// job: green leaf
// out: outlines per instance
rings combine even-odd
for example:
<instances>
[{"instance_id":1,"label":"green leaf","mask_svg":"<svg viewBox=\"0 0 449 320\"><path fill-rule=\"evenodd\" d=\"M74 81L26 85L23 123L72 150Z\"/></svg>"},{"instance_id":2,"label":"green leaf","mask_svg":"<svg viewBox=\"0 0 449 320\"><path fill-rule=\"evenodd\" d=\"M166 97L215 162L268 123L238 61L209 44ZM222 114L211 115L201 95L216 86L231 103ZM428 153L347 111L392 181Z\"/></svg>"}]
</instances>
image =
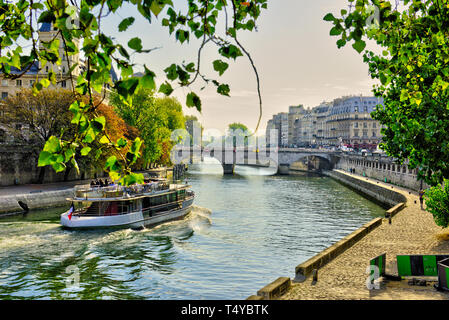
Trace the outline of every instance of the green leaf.
<instances>
[{"instance_id":1,"label":"green leaf","mask_svg":"<svg viewBox=\"0 0 449 320\"><path fill-rule=\"evenodd\" d=\"M150 9L153 14L157 17L162 10L164 8L165 4L157 1L153 1L151 4Z\"/></svg>"},{"instance_id":2,"label":"green leaf","mask_svg":"<svg viewBox=\"0 0 449 320\"><path fill-rule=\"evenodd\" d=\"M140 38L136 37L135 37L128 41L128 47L135 50L136 51L141 51L143 47L142 46L142 42Z\"/></svg>"},{"instance_id":3,"label":"green leaf","mask_svg":"<svg viewBox=\"0 0 449 320\"><path fill-rule=\"evenodd\" d=\"M64 153L66 163L68 160L69 162L69 159L74 157L75 154L72 148L68 148Z\"/></svg>"},{"instance_id":4,"label":"green leaf","mask_svg":"<svg viewBox=\"0 0 449 320\"><path fill-rule=\"evenodd\" d=\"M229 94L230 90L229 85L225 84L222 84L217 87L217 92L222 95L229 96Z\"/></svg>"},{"instance_id":5,"label":"green leaf","mask_svg":"<svg viewBox=\"0 0 449 320\"><path fill-rule=\"evenodd\" d=\"M365 41L361 40L357 40L352 46L358 53L360 53L365 49L366 45Z\"/></svg>"},{"instance_id":6,"label":"green leaf","mask_svg":"<svg viewBox=\"0 0 449 320\"><path fill-rule=\"evenodd\" d=\"M122 148L126 146L127 144L127 140L123 138L120 138L117 142L117 147Z\"/></svg>"},{"instance_id":7,"label":"green leaf","mask_svg":"<svg viewBox=\"0 0 449 320\"><path fill-rule=\"evenodd\" d=\"M109 140L106 135L103 135L101 139L98 141L102 144L106 144L109 143Z\"/></svg>"},{"instance_id":8,"label":"green leaf","mask_svg":"<svg viewBox=\"0 0 449 320\"><path fill-rule=\"evenodd\" d=\"M47 141L44 146L43 151L47 151L51 153L56 153L60 151L61 149L61 144L60 139L54 136L51 136Z\"/></svg>"},{"instance_id":9,"label":"green leaf","mask_svg":"<svg viewBox=\"0 0 449 320\"><path fill-rule=\"evenodd\" d=\"M332 36L336 36L339 35L343 32L343 28L342 30L341 26L337 26L333 27L330 31L330 35Z\"/></svg>"},{"instance_id":10,"label":"green leaf","mask_svg":"<svg viewBox=\"0 0 449 320\"><path fill-rule=\"evenodd\" d=\"M38 162L38 167L46 166L51 164L51 159L52 153L51 153L47 151L41 151L39 155Z\"/></svg>"},{"instance_id":11,"label":"green leaf","mask_svg":"<svg viewBox=\"0 0 449 320\"><path fill-rule=\"evenodd\" d=\"M49 80L44 78L45 79L40 80L40 84L44 87L46 88L50 85L50 81Z\"/></svg>"},{"instance_id":12,"label":"green leaf","mask_svg":"<svg viewBox=\"0 0 449 320\"><path fill-rule=\"evenodd\" d=\"M104 129L106 122L106 120L104 116L99 116L101 117L96 117L91 123L91 125L96 134L100 132Z\"/></svg>"},{"instance_id":13,"label":"green leaf","mask_svg":"<svg viewBox=\"0 0 449 320\"><path fill-rule=\"evenodd\" d=\"M87 146L83 148L82 148L80 152L81 152L81 156L87 156L90 152L93 149Z\"/></svg>"},{"instance_id":14,"label":"green leaf","mask_svg":"<svg viewBox=\"0 0 449 320\"><path fill-rule=\"evenodd\" d=\"M220 76L226 71L229 65L229 64L220 60L215 60L213 63L214 70L218 72Z\"/></svg>"},{"instance_id":15,"label":"green leaf","mask_svg":"<svg viewBox=\"0 0 449 320\"><path fill-rule=\"evenodd\" d=\"M136 173L132 173L128 175L126 175L124 176L121 181L123 185L128 186L135 184L140 184L144 182L144 176L141 174Z\"/></svg>"},{"instance_id":16,"label":"green leaf","mask_svg":"<svg viewBox=\"0 0 449 320\"><path fill-rule=\"evenodd\" d=\"M117 159L116 156L110 156L106 161L105 165L105 169L108 169L112 171L118 171L120 168L120 164L119 164Z\"/></svg>"},{"instance_id":17,"label":"green leaf","mask_svg":"<svg viewBox=\"0 0 449 320\"><path fill-rule=\"evenodd\" d=\"M332 13L329 13L325 15L323 19L325 21L332 21L336 20L336 19Z\"/></svg>"},{"instance_id":18,"label":"green leaf","mask_svg":"<svg viewBox=\"0 0 449 320\"><path fill-rule=\"evenodd\" d=\"M219 53L223 56L227 58L231 58L235 60L239 56L243 56L243 55L240 49L237 47L231 44L231 45L224 46L219 49Z\"/></svg>"},{"instance_id":19,"label":"green leaf","mask_svg":"<svg viewBox=\"0 0 449 320\"><path fill-rule=\"evenodd\" d=\"M147 69L145 65L145 72L144 76L140 79L140 83L142 87L150 89L155 89L156 85L154 79L156 77L155 73L150 70Z\"/></svg>"},{"instance_id":20,"label":"green leaf","mask_svg":"<svg viewBox=\"0 0 449 320\"><path fill-rule=\"evenodd\" d=\"M38 19L37 23L51 23L55 21L56 19L54 14L53 11L45 11L43 12L42 12Z\"/></svg>"},{"instance_id":21,"label":"green leaf","mask_svg":"<svg viewBox=\"0 0 449 320\"><path fill-rule=\"evenodd\" d=\"M73 158L71 158L71 162L77 173L79 176L80 172L79 167L77 161Z\"/></svg>"},{"instance_id":22,"label":"green leaf","mask_svg":"<svg viewBox=\"0 0 449 320\"><path fill-rule=\"evenodd\" d=\"M54 169L56 173L61 172L65 170L66 166L64 163L56 162L52 164L53 169Z\"/></svg>"},{"instance_id":23,"label":"green leaf","mask_svg":"<svg viewBox=\"0 0 449 320\"><path fill-rule=\"evenodd\" d=\"M171 65L165 69L164 68L164 73L165 71L167 77L169 80L173 80L177 79L178 75L177 68L176 64L173 64Z\"/></svg>"},{"instance_id":24,"label":"green leaf","mask_svg":"<svg viewBox=\"0 0 449 320\"><path fill-rule=\"evenodd\" d=\"M132 25L134 23L135 19L134 17L130 17L123 19L120 23L118 27L120 33L121 32L126 31L130 25Z\"/></svg>"},{"instance_id":25,"label":"green leaf","mask_svg":"<svg viewBox=\"0 0 449 320\"><path fill-rule=\"evenodd\" d=\"M168 96L173 92L173 88L172 87L169 83L166 82L162 84L161 85L159 89L159 92L163 93Z\"/></svg>"},{"instance_id":26,"label":"green leaf","mask_svg":"<svg viewBox=\"0 0 449 320\"><path fill-rule=\"evenodd\" d=\"M187 94L186 103L187 107L195 107L200 113L201 111L201 101L199 97L193 92Z\"/></svg>"},{"instance_id":27,"label":"green leaf","mask_svg":"<svg viewBox=\"0 0 449 320\"><path fill-rule=\"evenodd\" d=\"M139 151L143 142L138 136L133 142L130 148L130 152L134 154L137 154Z\"/></svg>"},{"instance_id":28,"label":"green leaf","mask_svg":"<svg viewBox=\"0 0 449 320\"><path fill-rule=\"evenodd\" d=\"M182 43L189 40L189 32L181 29L178 29L175 34L176 39Z\"/></svg>"}]
</instances>

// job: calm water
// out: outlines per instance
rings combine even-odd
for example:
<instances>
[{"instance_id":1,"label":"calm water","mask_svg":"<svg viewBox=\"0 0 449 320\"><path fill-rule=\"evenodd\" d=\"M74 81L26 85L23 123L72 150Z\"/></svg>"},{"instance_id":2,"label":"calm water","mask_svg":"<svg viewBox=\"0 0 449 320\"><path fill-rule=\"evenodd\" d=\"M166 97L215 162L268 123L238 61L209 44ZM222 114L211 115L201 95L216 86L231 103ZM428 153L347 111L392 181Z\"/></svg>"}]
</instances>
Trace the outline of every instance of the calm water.
<instances>
[{"instance_id":1,"label":"calm water","mask_svg":"<svg viewBox=\"0 0 449 320\"><path fill-rule=\"evenodd\" d=\"M220 167L211 164L191 168L187 179L197 194L194 211L184 220L165 224L150 230L138 231L127 230L113 231L65 231L58 226L61 209L30 213L26 217L0 218L0 299L244 299L280 276L294 277L294 267L337 241L371 219L383 214L384 210L329 178L314 177L268 176L266 171L250 168L237 168L238 175L230 177L222 176ZM79 286L69 280L76 278L76 267L79 275Z\"/></svg>"}]
</instances>

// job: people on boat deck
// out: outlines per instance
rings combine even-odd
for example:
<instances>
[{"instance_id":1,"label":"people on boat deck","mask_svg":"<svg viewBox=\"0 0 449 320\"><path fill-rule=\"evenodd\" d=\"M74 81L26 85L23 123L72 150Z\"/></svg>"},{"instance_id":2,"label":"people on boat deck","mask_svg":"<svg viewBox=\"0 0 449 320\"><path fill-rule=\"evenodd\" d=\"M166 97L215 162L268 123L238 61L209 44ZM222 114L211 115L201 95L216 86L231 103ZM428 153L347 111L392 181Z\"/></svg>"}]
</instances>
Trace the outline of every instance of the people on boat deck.
<instances>
[{"instance_id":1,"label":"people on boat deck","mask_svg":"<svg viewBox=\"0 0 449 320\"><path fill-rule=\"evenodd\" d=\"M105 179L104 183L102 179L100 179L96 178L95 180L91 181L90 186L93 187L103 187L111 185L113 185L109 183L108 179Z\"/></svg>"}]
</instances>

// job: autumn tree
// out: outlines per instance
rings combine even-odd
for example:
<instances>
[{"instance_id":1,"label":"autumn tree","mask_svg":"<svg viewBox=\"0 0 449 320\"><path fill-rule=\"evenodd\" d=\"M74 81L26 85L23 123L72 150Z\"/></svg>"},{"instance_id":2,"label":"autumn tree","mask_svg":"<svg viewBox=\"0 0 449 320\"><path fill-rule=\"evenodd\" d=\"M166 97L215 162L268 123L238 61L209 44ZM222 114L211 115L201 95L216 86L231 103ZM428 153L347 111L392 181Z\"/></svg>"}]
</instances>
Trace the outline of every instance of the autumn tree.
<instances>
[{"instance_id":1,"label":"autumn tree","mask_svg":"<svg viewBox=\"0 0 449 320\"><path fill-rule=\"evenodd\" d=\"M26 144L32 147L32 152L38 155L50 137L56 135L67 137L71 134L71 115L68 109L75 99L73 92L69 90L43 90L34 95L31 89L22 89L15 95L11 95L0 102L0 114L2 114L2 125L6 130L7 134L12 135L15 141L19 143ZM46 167L43 167L39 170L38 183L42 183L45 175Z\"/></svg>"},{"instance_id":2,"label":"autumn tree","mask_svg":"<svg viewBox=\"0 0 449 320\"><path fill-rule=\"evenodd\" d=\"M131 126L137 128L144 142L142 150L143 164L144 168L158 164L169 164L170 155L170 151L173 145L171 139L172 132L177 129L183 129L185 121L181 105L177 99L172 97L155 97L154 91L146 89L141 89L135 94L133 104L124 103L116 93L112 95L111 103L114 105L119 115Z\"/></svg>"}]
</instances>

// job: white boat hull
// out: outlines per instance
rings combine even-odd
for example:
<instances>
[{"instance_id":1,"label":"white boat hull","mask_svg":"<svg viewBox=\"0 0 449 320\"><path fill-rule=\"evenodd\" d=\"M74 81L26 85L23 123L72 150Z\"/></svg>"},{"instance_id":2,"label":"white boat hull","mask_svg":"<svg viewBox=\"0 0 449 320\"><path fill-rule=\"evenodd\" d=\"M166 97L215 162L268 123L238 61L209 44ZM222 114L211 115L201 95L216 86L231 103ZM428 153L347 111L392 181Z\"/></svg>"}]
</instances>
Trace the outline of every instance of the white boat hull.
<instances>
[{"instance_id":1,"label":"white boat hull","mask_svg":"<svg viewBox=\"0 0 449 320\"><path fill-rule=\"evenodd\" d=\"M165 222L180 219L182 218L190 212L192 208L193 199L184 202L181 209L158 213L153 216L144 218L142 211L139 211L126 214L107 216L92 216L72 215L71 219L69 219L69 210L61 215L61 225L66 228L75 229L100 228L126 228L139 229L156 225Z\"/></svg>"}]
</instances>

